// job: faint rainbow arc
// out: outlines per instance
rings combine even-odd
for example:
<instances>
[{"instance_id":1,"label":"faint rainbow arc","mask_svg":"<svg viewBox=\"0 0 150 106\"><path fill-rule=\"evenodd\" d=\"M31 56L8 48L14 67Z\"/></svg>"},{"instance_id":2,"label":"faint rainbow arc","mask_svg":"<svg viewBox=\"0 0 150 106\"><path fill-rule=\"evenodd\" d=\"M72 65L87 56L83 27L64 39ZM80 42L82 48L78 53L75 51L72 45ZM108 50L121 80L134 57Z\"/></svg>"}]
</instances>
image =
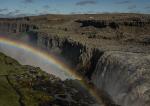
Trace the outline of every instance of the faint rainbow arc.
<instances>
[{"instance_id":1,"label":"faint rainbow arc","mask_svg":"<svg viewBox=\"0 0 150 106\"><path fill-rule=\"evenodd\" d=\"M42 57L44 59L49 61L53 64L54 64L60 69L66 72L71 75L75 78L77 79L81 79L81 76L78 75L74 72L76 71L74 71L69 68L64 64L56 59L56 58L49 54L43 51L36 48L30 46L26 44L22 43L18 41L11 40L3 37L0 37L0 42L4 43L5 44L11 45L18 48L24 49L32 53L37 55L38 56Z\"/></svg>"},{"instance_id":2,"label":"faint rainbow arc","mask_svg":"<svg viewBox=\"0 0 150 106\"><path fill-rule=\"evenodd\" d=\"M62 63L54 57L49 54L49 53L42 51L39 49L32 47L29 45L25 44L21 42L6 38L2 37L0 37L0 42L4 43L5 44L11 45L18 48L27 50L28 51L41 57L44 58L49 61L53 64L55 64L58 68L72 76L72 77L76 79L81 80L81 84L87 89L88 89L88 90L97 100L98 101L101 103L101 99L100 101L101 98L97 95L97 91L96 93L93 88L88 85L83 77L76 72L76 71L71 69L64 64Z\"/></svg>"}]
</instances>

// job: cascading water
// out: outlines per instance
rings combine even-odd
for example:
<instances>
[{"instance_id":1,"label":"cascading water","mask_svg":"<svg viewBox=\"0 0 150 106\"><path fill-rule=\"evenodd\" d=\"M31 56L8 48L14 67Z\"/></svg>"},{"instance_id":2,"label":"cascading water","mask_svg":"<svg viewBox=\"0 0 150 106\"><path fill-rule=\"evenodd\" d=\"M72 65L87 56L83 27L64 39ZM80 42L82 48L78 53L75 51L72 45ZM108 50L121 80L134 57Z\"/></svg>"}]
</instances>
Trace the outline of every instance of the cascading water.
<instances>
[{"instance_id":1,"label":"cascading water","mask_svg":"<svg viewBox=\"0 0 150 106\"><path fill-rule=\"evenodd\" d=\"M116 52L105 52L103 56L100 58L95 71L92 77L92 82L99 88L107 92L111 99L116 103L122 106L143 106L141 105L147 106L149 105L150 99L149 93L150 91L150 77L148 77L150 74L150 65L149 67L150 61L150 56L148 55L143 56L139 54L132 53Z\"/></svg>"}]
</instances>

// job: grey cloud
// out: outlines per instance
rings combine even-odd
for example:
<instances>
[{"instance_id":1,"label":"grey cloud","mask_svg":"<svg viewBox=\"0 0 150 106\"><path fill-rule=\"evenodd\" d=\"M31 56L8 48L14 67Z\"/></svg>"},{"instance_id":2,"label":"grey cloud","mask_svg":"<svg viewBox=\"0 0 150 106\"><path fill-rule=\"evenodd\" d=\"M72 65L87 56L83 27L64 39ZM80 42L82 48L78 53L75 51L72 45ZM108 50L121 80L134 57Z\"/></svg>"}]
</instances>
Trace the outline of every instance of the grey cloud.
<instances>
[{"instance_id":1,"label":"grey cloud","mask_svg":"<svg viewBox=\"0 0 150 106\"><path fill-rule=\"evenodd\" d=\"M49 9L51 7L48 5L44 5L43 8L45 9Z\"/></svg>"},{"instance_id":2,"label":"grey cloud","mask_svg":"<svg viewBox=\"0 0 150 106\"><path fill-rule=\"evenodd\" d=\"M132 10L130 9L135 9L137 7L134 3L134 5L130 5L129 4L128 9Z\"/></svg>"},{"instance_id":3,"label":"grey cloud","mask_svg":"<svg viewBox=\"0 0 150 106\"><path fill-rule=\"evenodd\" d=\"M16 9L17 10L12 11L8 11L10 12L4 14L0 14L0 17L3 18L8 18L15 17L20 14L21 11Z\"/></svg>"},{"instance_id":4,"label":"grey cloud","mask_svg":"<svg viewBox=\"0 0 150 106\"><path fill-rule=\"evenodd\" d=\"M40 11L36 9L36 10L33 11L36 13L38 13Z\"/></svg>"},{"instance_id":5,"label":"grey cloud","mask_svg":"<svg viewBox=\"0 0 150 106\"><path fill-rule=\"evenodd\" d=\"M75 4L80 6L92 4L93 5L97 4L97 1L95 0L85 0L78 2Z\"/></svg>"},{"instance_id":6,"label":"grey cloud","mask_svg":"<svg viewBox=\"0 0 150 106\"><path fill-rule=\"evenodd\" d=\"M5 15L6 14L0 14L0 18L6 18Z\"/></svg>"},{"instance_id":7,"label":"grey cloud","mask_svg":"<svg viewBox=\"0 0 150 106\"><path fill-rule=\"evenodd\" d=\"M15 9L14 14L20 13L22 11L18 10L16 10Z\"/></svg>"},{"instance_id":8,"label":"grey cloud","mask_svg":"<svg viewBox=\"0 0 150 106\"><path fill-rule=\"evenodd\" d=\"M126 0L124 1L119 1L115 3L117 4L128 4L132 2L130 0Z\"/></svg>"},{"instance_id":9,"label":"grey cloud","mask_svg":"<svg viewBox=\"0 0 150 106\"><path fill-rule=\"evenodd\" d=\"M35 1L33 0L23 0L24 3L33 3Z\"/></svg>"},{"instance_id":10,"label":"grey cloud","mask_svg":"<svg viewBox=\"0 0 150 106\"><path fill-rule=\"evenodd\" d=\"M146 12L146 13L150 14L150 5L148 3L148 5L144 7L144 8Z\"/></svg>"},{"instance_id":11,"label":"grey cloud","mask_svg":"<svg viewBox=\"0 0 150 106\"><path fill-rule=\"evenodd\" d=\"M146 5L148 6L145 6L145 9L150 9L150 5Z\"/></svg>"},{"instance_id":12,"label":"grey cloud","mask_svg":"<svg viewBox=\"0 0 150 106\"><path fill-rule=\"evenodd\" d=\"M69 14L90 14L95 13L93 11L89 11L85 12L77 11L79 12L72 12Z\"/></svg>"},{"instance_id":13,"label":"grey cloud","mask_svg":"<svg viewBox=\"0 0 150 106\"><path fill-rule=\"evenodd\" d=\"M4 8L2 9L0 9L0 12L4 12L9 10L5 8Z\"/></svg>"},{"instance_id":14,"label":"grey cloud","mask_svg":"<svg viewBox=\"0 0 150 106\"><path fill-rule=\"evenodd\" d=\"M15 10L8 13L10 15L15 15L21 12L19 11L21 10L16 10L18 9Z\"/></svg>"},{"instance_id":15,"label":"grey cloud","mask_svg":"<svg viewBox=\"0 0 150 106\"><path fill-rule=\"evenodd\" d=\"M32 16L36 16L37 14L26 13L22 14L24 13L20 13L14 16L15 17L19 17Z\"/></svg>"},{"instance_id":16,"label":"grey cloud","mask_svg":"<svg viewBox=\"0 0 150 106\"><path fill-rule=\"evenodd\" d=\"M0 14L0 18L14 18L19 17L32 16L36 16L38 14L25 14L27 13L23 14L23 13L16 14L14 15L11 11L10 13L4 14Z\"/></svg>"}]
</instances>

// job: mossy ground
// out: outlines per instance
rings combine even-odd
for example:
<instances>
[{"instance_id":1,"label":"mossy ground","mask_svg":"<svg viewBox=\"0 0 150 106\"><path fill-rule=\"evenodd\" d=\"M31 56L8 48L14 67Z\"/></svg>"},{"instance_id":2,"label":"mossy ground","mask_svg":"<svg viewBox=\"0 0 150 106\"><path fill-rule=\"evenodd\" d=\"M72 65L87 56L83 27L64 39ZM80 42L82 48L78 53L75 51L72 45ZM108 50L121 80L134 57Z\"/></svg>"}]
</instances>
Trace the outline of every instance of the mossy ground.
<instances>
[{"instance_id":1,"label":"mossy ground","mask_svg":"<svg viewBox=\"0 0 150 106\"><path fill-rule=\"evenodd\" d=\"M32 75L32 73L30 76L29 72L32 71L30 70L40 72L36 74L40 75L44 75L44 71L43 73L39 68L36 68L28 66L23 66L21 65L16 61L6 56L1 53L0 54L0 106L20 106L19 99L22 98L21 100L24 104L26 106L39 106L37 105L41 102L51 101L52 99L53 98L49 95L43 92L39 91L32 90L30 83L32 83L32 80L35 80ZM20 94L17 93L19 92ZM24 97L19 97L22 96ZM9 78L9 82L8 80Z\"/></svg>"},{"instance_id":2,"label":"mossy ground","mask_svg":"<svg viewBox=\"0 0 150 106\"><path fill-rule=\"evenodd\" d=\"M76 81L69 80L63 81L62 81L54 76L46 73L44 72L39 68L30 66L23 66L13 59L1 53L0 54L0 106L89 106L87 105L92 106L91 104L95 104L95 100L90 96L89 95L87 91L83 92L83 88L82 87L80 88Z\"/></svg>"}]
</instances>

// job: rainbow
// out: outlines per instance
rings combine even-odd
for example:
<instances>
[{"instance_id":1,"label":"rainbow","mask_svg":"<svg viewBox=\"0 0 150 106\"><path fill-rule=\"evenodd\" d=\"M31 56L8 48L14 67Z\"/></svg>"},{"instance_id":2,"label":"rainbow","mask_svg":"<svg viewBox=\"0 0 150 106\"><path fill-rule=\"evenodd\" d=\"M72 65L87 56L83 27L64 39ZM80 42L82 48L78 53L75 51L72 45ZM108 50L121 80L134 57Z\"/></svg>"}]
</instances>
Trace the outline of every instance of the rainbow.
<instances>
[{"instance_id":1,"label":"rainbow","mask_svg":"<svg viewBox=\"0 0 150 106\"><path fill-rule=\"evenodd\" d=\"M87 85L87 81L85 81L85 79L74 70L73 70L60 61L55 57L49 53L45 52L42 50L32 47L31 46L15 40L9 39L4 37L0 37L0 43L1 43L5 44L10 45L17 48L23 49L37 55L53 64L54 64L60 69L70 75L74 78L80 80L82 85L95 97L95 100L96 98L98 102L102 103L101 100L102 99L98 96L96 91L88 84Z\"/></svg>"},{"instance_id":2,"label":"rainbow","mask_svg":"<svg viewBox=\"0 0 150 106\"><path fill-rule=\"evenodd\" d=\"M45 52L42 50L35 48L31 46L18 41L2 37L0 37L0 42L4 44L10 45L17 48L23 49L30 52L30 53L35 54L40 57L44 59L45 60L46 60L55 65L61 70L72 76L73 78L78 79L80 80L81 78L82 77L78 75L75 73L76 72L72 70L63 63L57 60L56 57L55 57L49 53Z\"/></svg>"}]
</instances>

